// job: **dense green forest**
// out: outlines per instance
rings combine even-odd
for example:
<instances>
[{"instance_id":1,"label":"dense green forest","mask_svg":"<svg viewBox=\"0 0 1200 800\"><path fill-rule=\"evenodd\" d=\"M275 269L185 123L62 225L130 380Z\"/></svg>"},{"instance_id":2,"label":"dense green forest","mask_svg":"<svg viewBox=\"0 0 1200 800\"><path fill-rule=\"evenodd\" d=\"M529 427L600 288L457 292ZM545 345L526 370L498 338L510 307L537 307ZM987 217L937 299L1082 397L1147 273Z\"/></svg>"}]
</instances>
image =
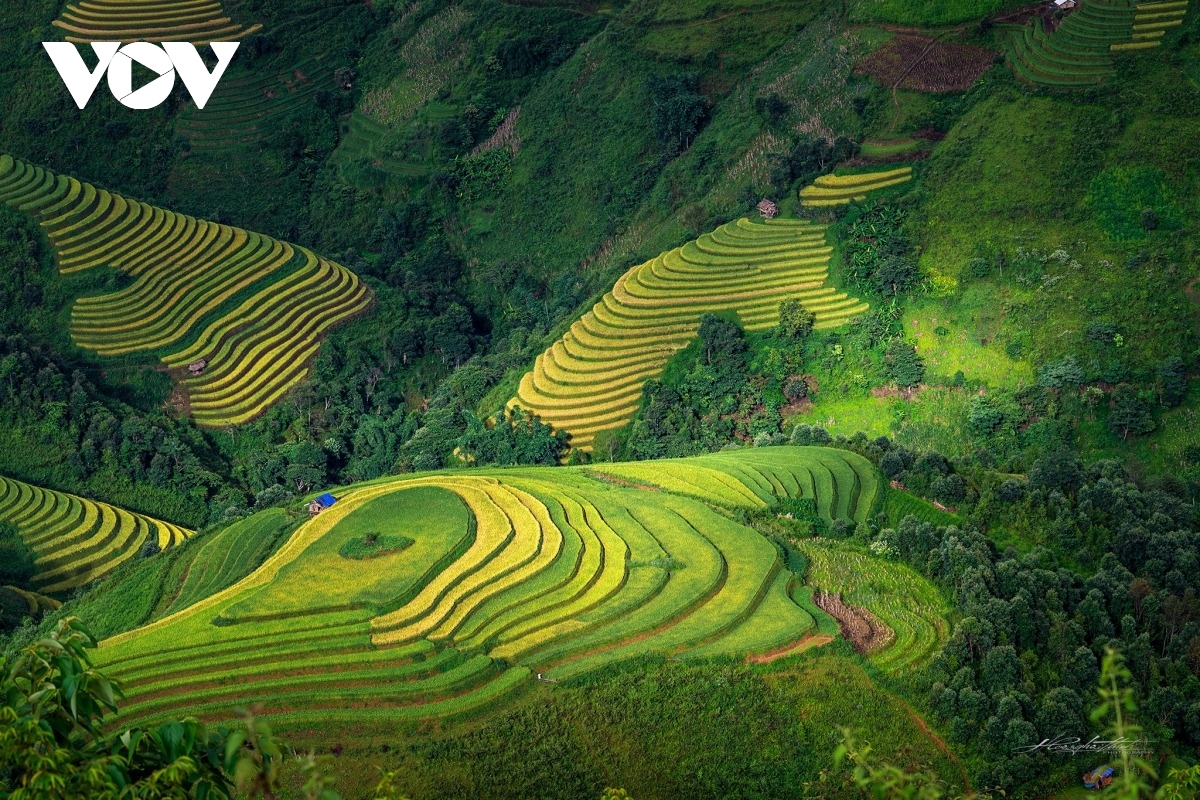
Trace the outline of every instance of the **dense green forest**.
<instances>
[{"instance_id":1,"label":"dense green forest","mask_svg":"<svg viewBox=\"0 0 1200 800\"><path fill-rule=\"evenodd\" d=\"M798 576L808 567L802 544L815 535L912 569L948 603L948 639L931 661L899 675L880 669L826 621L833 643L769 663L646 658L530 691L494 715L360 730L299 728L286 735L329 756L349 796L368 796L383 769L412 798L598 796L597 787L626 787L634 797L858 797L851 780L829 773L841 726L872 733L877 755L931 772L953 790L1046 798L1077 785L1084 760L1019 749L1065 733L1099 731L1089 716L1107 648L1122 652L1141 727L1162 778L1200 754L1200 391L1200 294L1200 10L1194 2L1141 9L1123 0L1086 0L1073 12L1005 0L502 2L498 0L225 0L223 14L253 29L205 112L195 108L181 83L161 108L134 112L101 88L84 111L74 105L40 44L61 39L66 0L32 0L0 8L0 153L162 209L277 239L339 263L369 287L370 307L323 332L303 378L247 423L205 427L191 419L182 367L167 365L165 344L103 356L76 335L78 300L133 291L146 282L110 264L63 272L49 219L0 203L0 477L180 526L191 538L173 547L145 530L125 561L95 582L32 601L40 554L0 517L0 645L10 656L76 617L100 640L160 619L238 583L284 547L314 495L390 476L485 467L604 465L782 445L831 446L867 457L886 485L864 522L785 497L757 512L711 501L720 513L769 537ZM665 270L765 216L779 215L820 225L821 274L812 279L865 305L847 324L824 324L820 301L783 300L766 325L708 298L679 342L634 341L617 389L637 388L636 409L605 426L588 447L516 401L523 382L589 335L586 316L617 315L625 278ZM260 285L240 285L213 303L212 315L248 303ZM856 195L857 180L896 168L903 176ZM658 347L662 368L638 371L642 351ZM1148 40L1138 33L1158 13L1172 22ZM593 412L603 417L609 389L598 387Z\"/></svg>"}]
</instances>

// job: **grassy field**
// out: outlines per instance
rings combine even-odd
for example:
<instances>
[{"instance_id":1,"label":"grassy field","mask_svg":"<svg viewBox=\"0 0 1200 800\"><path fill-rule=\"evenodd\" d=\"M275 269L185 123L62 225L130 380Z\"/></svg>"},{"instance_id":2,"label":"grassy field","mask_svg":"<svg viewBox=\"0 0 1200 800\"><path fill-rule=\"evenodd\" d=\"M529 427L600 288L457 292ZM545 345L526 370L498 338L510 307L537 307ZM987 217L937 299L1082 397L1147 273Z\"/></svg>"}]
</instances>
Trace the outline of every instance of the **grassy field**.
<instances>
[{"instance_id":1,"label":"grassy field","mask_svg":"<svg viewBox=\"0 0 1200 800\"><path fill-rule=\"evenodd\" d=\"M534 362L510 403L537 414L543 421L572 434L572 446L589 450L597 433L621 427L629 420L639 403L644 382L660 374L672 355L695 337L703 312L734 312L747 330L765 330L777 324L780 301L798 296L817 316L817 329L835 328L867 309L867 305L827 284L830 247L826 244L824 227L803 220L779 219L757 222L742 218L628 271L605 296Z\"/></svg>"},{"instance_id":2,"label":"grassy field","mask_svg":"<svg viewBox=\"0 0 1200 800\"><path fill-rule=\"evenodd\" d=\"M34 588L41 594L62 594L105 575L140 553L144 545L152 541L162 550L182 543L192 532L166 522L77 496L42 488L0 475L0 522L12 523L36 554L37 571L32 580Z\"/></svg>"},{"instance_id":3,"label":"grassy field","mask_svg":"<svg viewBox=\"0 0 1200 800\"><path fill-rule=\"evenodd\" d=\"M826 518L864 519L877 502L879 479L870 463L853 453L825 448L756 448L670 463L670 486L650 487L636 465L606 465L604 474L580 468L529 468L384 479L336 492L340 502L305 523L251 575L225 589L217 576L257 529L272 530L282 523L280 510L252 517L207 543L212 558L195 559L170 615L103 643L99 660L129 683L125 719L151 720L185 708L205 718L217 718L252 699L267 700L266 714L289 726L462 716L529 686L533 675L563 681L648 655L688 659L765 653L798 641L815 626L813 607L776 544L696 499L714 491L725 506L755 508L785 497L811 497ZM371 533L412 539L412 546L380 558L352 561L338 553L345 543ZM905 653L924 642L924 630L915 630Z\"/></svg>"},{"instance_id":4,"label":"grassy field","mask_svg":"<svg viewBox=\"0 0 1200 800\"><path fill-rule=\"evenodd\" d=\"M0 159L0 200L37 218L54 248L60 273L71 274L111 265L132 280L118 291L76 299L70 318L70 338L79 347L105 357L153 354L176 376L186 397L178 403L202 427L223 427L252 420L305 378L326 331L371 307L372 293L350 270L301 248L263 235L182 215L126 198L3 155ZM195 374L188 369L194 362L203 369Z\"/></svg>"}]
</instances>

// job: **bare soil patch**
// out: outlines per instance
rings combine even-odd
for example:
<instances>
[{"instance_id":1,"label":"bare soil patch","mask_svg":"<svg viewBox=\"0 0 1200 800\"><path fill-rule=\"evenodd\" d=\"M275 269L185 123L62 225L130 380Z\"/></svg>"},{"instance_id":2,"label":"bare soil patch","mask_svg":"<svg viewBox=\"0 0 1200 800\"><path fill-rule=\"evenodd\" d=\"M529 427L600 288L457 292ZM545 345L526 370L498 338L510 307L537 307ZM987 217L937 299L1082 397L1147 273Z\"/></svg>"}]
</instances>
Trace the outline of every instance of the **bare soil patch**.
<instances>
[{"instance_id":1,"label":"bare soil patch","mask_svg":"<svg viewBox=\"0 0 1200 800\"><path fill-rule=\"evenodd\" d=\"M902 33L855 64L855 73L869 75L885 86L924 92L949 92L967 90L995 61L995 52L973 45L945 43L929 37L906 33Z\"/></svg>"},{"instance_id":2,"label":"bare soil patch","mask_svg":"<svg viewBox=\"0 0 1200 800\"><path fill-rule=\"evenodd\" d=\"M860 653L866 654L877 651L887 646L894 638L895 634L868 610L845 603L840 593L828 593L822 589L814 593L814 600L818 606L837 620L842 634L854 647Z\"/></svg>"}]
</instances>

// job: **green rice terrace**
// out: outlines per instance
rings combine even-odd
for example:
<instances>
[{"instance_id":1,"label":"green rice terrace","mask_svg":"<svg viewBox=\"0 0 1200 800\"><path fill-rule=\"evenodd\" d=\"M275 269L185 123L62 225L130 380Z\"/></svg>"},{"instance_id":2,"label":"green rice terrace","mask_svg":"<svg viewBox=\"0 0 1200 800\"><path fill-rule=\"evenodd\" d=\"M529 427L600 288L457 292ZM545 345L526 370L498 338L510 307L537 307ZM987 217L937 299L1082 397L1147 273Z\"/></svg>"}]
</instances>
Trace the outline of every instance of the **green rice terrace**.
<instances>
[{"instance_id":1,"label":"green rice terrace","mask_svg":"<svg viewBox=\"0 0 1200 800\"><path fill-rule=\"evenodd\" d=\"M36 554L36 572L32 579L33 587L41 594L63 593L92 582L138 554L149 540L162 549L179 544L193 532L166 522L77 496L35 486L0 475L0 523L12 523Z\"/></svg>"},{"instance_id":2,"label":"green rice terrace","mask_svg":"<svg viewBox=\"0 0 1200 800\"><path fill-rule=\"evenodd\" d=\"M239 40L259 31L262 25L240 25L227 16L218 0L83 0L77 3L68 4L53 24L64 31L67 41L83 43L98 41L140 41L163 42L187 41L199 44L215 41Z\"/></svg>"},{"instance_id":3,"label":"green rice terrace","mask_svg":"<svg viewBox=\"0 0 1200 800\"><path fill-rule=\"evenodd\" d=\"M1048 31L1042 19L1035 17L1030 25L1008 26L1007 53L1009 62L1018 77L1034 85L1067 88L1094 85L1108 79L1117 69L1115 54L1158 47L1167 29L1181 25L1188 9L1188 0L1134 4L1128 0L1081 0L1078 10L1067 15L1053 31Z\"/></svg>"},{"instance_id":4,"label":"green rice terrace","mask_svg":"<svg viewBox=\"0 0 1200 800\"><path fill-rule=\"evenodd\" d=\"M460 715L494 702L535 682L561 680L653 652L678 658L769 653L806 640L821 615L775 542L731 519L729 510L769 507L781 497L811 498L824 519L863 520L881 501L879 476L869 462L851 452L822 448L776 447L716 454L656 465L611 464L596 472L583 468L523 468L382 479L338 491L338 502L303 524L263 566L241 581L177 612L102 644L98 661L129 683L122 720L150 720L186 711L217 719L253 698L267 700L266 713L288 725ZM933 588L894 566L875 579L888 596L865 596L858 561L843 569L848 583L821 566L822 588L838 589L872 609L893 631L899 654L889 658L887 647L872 655L886 664L915 664L948 632ZM350 560L341 551L368 536L409 539L404 548L365 560ZM249 657L227 658L250 645Z\"/></svg>"},{"instance_id":5,"label":"green rice terrace","mask_svg":"<svg viewBox=\"0 0 1200 800\"><path fill-rule=\"evenodd\" d=\"M827 284L830 248L824 226L802 219L751 220L742 218L629 270L602 299L536 360L533 369L525 374L511 406L520 406L556 428L570 432L572 445L588 451L597 433L621 427L631 418L639 403L644 382L660 374L672 355L694 339L704 312L735 312L745 330L765 330L777 324L781 300L798 297L816 316L818 329L836 328L867 309L867 304Z\"/></svg>"},{"instance_id":6,"label":"green rice terrace","mask_svg":"<svg viewBox=\"0 0 1200 800\"><path fill-rule=\"evenodd\" d=\"M69 275L105 265L117 268L134 279L128 287L105 295L78 298L71 312L70 335L77 346L109 358L142 352L156 355L179 378L188 411L197 424L212 427L240 424L257 416L305 378L325 331L367 309L373 300L369 289L349 270L310 251L259 234L182 215L126 198L4 155L0 159L0 200L37 218L55 250L59 272Z\"/></svg>"},{"instance_id":7,"label":"green rice terrace","mask_svg":"<svg viewBox=\"0 0 1200 800\"><path fill-rule=\"evenodd\" d=\"M852 202L860 202L866 200L869 193L904 184L912 180L913 174L912 167L906 165L892 168L878 169L866 171L838 172L818 177L812 184L801 189L799 195L802 207L817 208L847 205Z\"/></svg>"},{"instance_id":8,"label":"green rice terrace","mask_svg":"<svg viewBox=\"0 0 1200 800\"><path fill-rule=\"evenodd\" d=\"M180 115L176 125L177 132L186 137L192 149L202 152L228 152L261 140L273 132L272 126L279 123L291 113L311 102L318 91L336 89L332 68L317 58L304 62L281 74L230 73L223 79L202 111L191 105Z\"/></svg>"}]
</instances>

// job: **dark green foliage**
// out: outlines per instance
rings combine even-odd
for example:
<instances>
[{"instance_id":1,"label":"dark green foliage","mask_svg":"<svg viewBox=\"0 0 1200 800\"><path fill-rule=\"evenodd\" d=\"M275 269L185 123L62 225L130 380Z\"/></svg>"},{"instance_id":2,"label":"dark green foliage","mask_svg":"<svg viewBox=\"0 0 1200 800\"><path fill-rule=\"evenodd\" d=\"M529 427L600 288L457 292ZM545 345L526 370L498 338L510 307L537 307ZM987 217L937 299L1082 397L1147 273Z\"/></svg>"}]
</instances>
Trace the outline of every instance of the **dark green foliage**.
<instances>
[{"instance_id":1,"label":"dark green foliage","mask_svg":"<svg viewBox=\"0 0 1200 800\"><path fill-rule=\"evenodd\" d=\"M844 242L846 262L851 276L859 286L886 296L894 296L913 287L920 277L912 247L903 229L907 214L898 206L877 202L867 206L854 208L844 222Z\"/></svg>"},{"instance_id":2,"label":"dark green foliage","mask_svg":"<svg viewBox=\"0 0 1200 800\"><path fill-rule=\"evenodd\" d=\"M1181 358L1173 357L1163 363L1157 374L1157 387L1159 399L1163 406L1170 408L1179 406L1185 399L1187 391L1187 378L1185 366Z\"/></svg>"},{"instance_id":3,"label":"dark green foliage","mask_svg":"<svg viewBox=\"0 0 1200 800\"><path fill-rule=\"evenodd\" d=\"M1051 452L1034 462L1029 472L1030 487L1060 490L1067 493L1074 493L1082 479L1081 465L1076 455L1065 447Z\"/></svg>"},{"instance_id":4,"label":"dark green foliage","mask_svg":"<svg viewBox=\"0 0 1200 800\"><path fill-rule=\"evenodd\" d=\"M407 537L386 535L370 532L361 537L357 537L347 540L338 550L339 555L346 559L361 560L375 558L400 552L413 544L413 540Z\"/></svg>"},{"instance_id":5,"label":"dark green foliage","mask_svg":"<svg viewBox=\"0 0 1200 800\"><path fill-rule=\"evenodd\" d=\"M778 326L779 334L786 339L796 340L805 338L811 333L816 321L816 315L804 307L803 303L798 299L793 298L780 302L780 320Z\"/></svg>"},{"instance_id":6,"label":"dark green foliage","mask_svg":"<svg viewBox=\"0 0 1200 800\"><path fill-rule=\"evenodd\" d=\"M155 800L171 798L228 798L234 796L234 785L224 772L226 758L234 765L239 748L236 742L226 751L223 734L211 733L195 719L166 723L153 730L133 730L115 735L104 732L102 717L116 711L121 689L92 666L87 650L97 647L97 639L78 619L65 620L50 637L22 651L8 665L0 660L0 732L0 774L4 774L7 787L27 797L93 797L126 795Z\"/></svg>"},{"instance_id":7,"label":"dark green foliage","mask_svg":"<svg viewBox=\"0 0 1200 800\"><path fill-rule=\"evenodd\" d=\"M1078 362L1074 356L1068 355L1054 362L1045 365L1038 371L1038 381L1040 386L1055 388L1060 388L1076 386L1084 382L1084 373Z\"/></svg>"},{"instance_id":8,"label":"dark green foliage","mask_svg":"<svg viewBox=\"0 0 1200 800\"><path fill-rule=\"evenodd\" d=\"M556 465L566 451L568 438L565 432L556 432L535 416L518 407L497 411L493 419L486 423L469 411L463 411L467 431L457 440L455 452L461 460L481 466L490 465L508 466L521 465Z\"/></svg>"},{"instance_id":9,"label":"dark green foliage","mask_svg":"<svg viewBox=\"0 0 1200 800\"><path fill-rule=\"evenodd\" d=\"M37 571L35 563L36 555L12 523L0 522L0 583L27 589L29 581Z\"/></svg>"},{"instance_id":10,"label":"dark green foliage","mask_svg":"<svg viewBox=\"0 0 1200 800\"><path fill-rule=\"evenodd\" d=\"M70 370L59 358L19 336L0 337L0 443L4 452L4 470L15 477L73 493L90 491L115 504L191 526L202 526L209 516L208 502L222 480L218 474L228 469L210 450L204 438L193 427L167 418L160 410L144 415L102 393L81 370Z\"/></svg>"},{"instance_id":11,"label":"dark green foliage","mask_svg":"<svg viewBox=\"0 0 1200 800\"><path fill-rule=\"evenodd\" d=\"M1109 415L1108 422L1110 429L1123 439L1128 439L1131 434L1135 436L1146 434L1154 430L1157 426L1150 404L1138 389L1127 384L1120 384L1114 389L1112 397L1112 408Z\"/></svg>"},{"instance_id":12,"label":"dark green foliage","mask_svg":"<svg viewBox=\"0 0 1200 800\"><path fill-rule=\"evenodd\" d=\"M646 82L651 104L651 119L655 137L669 157L687 148L692 140L702 128L707 114L707 101L699 91L698 75L694 73L651 75Z\"/></svg>"},{"instance_id":13,"label":"dark green foliage","mask_svg":"<svg viewBox=\"0 0 1200 800\"><path fill-rule=\"evenodd\" d=\"M624 441L626 456L637 459L681 456L713 451L734 438L749 439L760 433L778 433L782 421L777 408L786 401L782 386L789 376L787 365L781 354L768 347L761 352L759 361L772 361L775 367L755 361L759 370L752 371L747 363L749 348L745 335L735 322L707 313L702 317L697 339L674 355L664 370L661 381L648 381L644 388L641 409L627 428ZM792 390L798 393L799 387L792 384Z\"/></svg>"},{"instance_id":14,"label":"dark green foliage","mask_svg":"<svg viewBox=\"0 0 1200 800\"><path fill-rule=\"evenodd\" d=\"M924 380L925 370L923 359L918 355L914 346L899 338L895 338L890 341L884 356L884 367L887 378L898 385L904 387L911 387L919 384Z\"/></svg>"}]
</instances>

